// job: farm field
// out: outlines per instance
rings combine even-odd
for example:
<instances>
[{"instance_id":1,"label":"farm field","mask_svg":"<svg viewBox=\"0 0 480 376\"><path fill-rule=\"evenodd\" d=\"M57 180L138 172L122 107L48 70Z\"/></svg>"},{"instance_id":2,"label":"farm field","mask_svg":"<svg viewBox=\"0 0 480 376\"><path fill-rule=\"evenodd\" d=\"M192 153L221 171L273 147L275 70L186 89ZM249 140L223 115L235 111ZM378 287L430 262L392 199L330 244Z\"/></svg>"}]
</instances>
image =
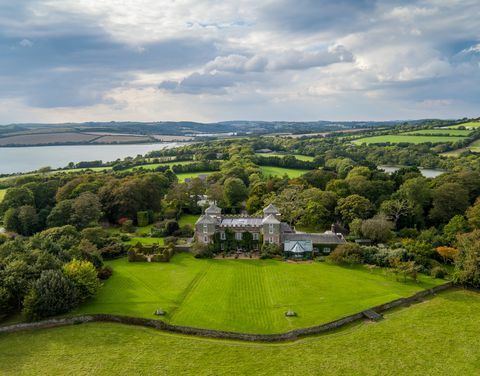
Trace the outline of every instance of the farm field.
<instances>
[{"instance_id":1,"label":"farm field","mask_svg":"<svg viewBox=\"0 0 480 376\"><path fill-rule=\"evenodd\" d=\"M379 136L366 137L359 139L353 141L354 144L360 145L364 143L366 144L385 143L410 143L417 144L429 142L438 143L442 142L444 143L460 141L464 139L464 137L458 136L421 136L409 135L405 136L401 135L383 135Z\"/></svg>"},{"instance_id":2,"label":"farm field","mask_svg":"<svg viewBox=\"0 0 480 376\"><path fill-rule=\"evenodd\" d=\"M153 142L152 138L148 136L126 135L105 135L107 136L103 136L99 137L91 142L95 144L99 143L106 144L125 143L148 142Z\"/></svg>"},{"instance_id":3,"label":"farm field","mask_svg":"<svg viewBox=\"0 0 480 376\"><path fill-rule=\"evenodd\" d=\"M273 152L275 153L257 153L255 154L260 156L267 157L272 157L270 156L280 157L282 158L288 155L292 155L293 156L299 160L304 161L313 161L315 157L297 154L289 154L277 153Z\"/></svg>"},{"instance_id":4,"label":"farm field","mask_svg":"<svg viewBox=\"0 0 480 376\"><path fill-rule=\"evenodd\" d=\"M74 143L86 143L91 141L97 138L99 136L85 134L81 133L67 132L59 133L29 134L12 136L4 137L0 138L0 146L13 145L47 145L51 144Z\"/></svg>"},{"instance_id":5,"label":"farm field","mask_svg":"<svg viewBox=\"0 0 480 376\"><path fill-rule=\"evenodd\" d=\"M344 268L324 263L309 263L295 264L271 260L214 260L196 259L188 254L178 254L168 263L130 263L124 258L108 263L115 271L94 300L72 313L109 313L154 318L153 312L160 307L167 311L165 319L174 324L215 329L256 333L278 333L297 328L318 325L403 296L407 296L443 282L422 276L420 284L397 282L393 276L385 276L381 270L371 272L363 268ZM284 313L289 310L297 311L298 317L286 318Z\"/></svg>"},{"instance_id":6,"label":"farm field","mask_svg":"<svg viewBox=\"0 0 480 376\"><path fill-rule=\"evenodd\" d=\"M194 172L180 173L176 174L179 181L180 182L184 182L186 178L187 179L192 179L197 177L201 175L207 175L207 176L213 173L213 171L208 171L204 172Z\"/></svg>"},{"instance_id":7,"label":"farm field","mask_svg":"<svg viewBox=\"0 0 480 376\"><path fill-rule=\"evenodd\" d=\"M5 189L0 189L0 202L2 202L4 198L5 194L7 190Z\"/></svg>"},{"instance_id":8,"label":"farm field","mask_svg":"<svg viewBox=\"0 0 480 376\"><path fill-rule=\"evenodd\" d=\"M467 147L472 151L477 152L480 152L480 140L477 140L475 141Z\"/></svg>"},{"instance_id":9,"label":"farm field","mask_svg":"<svg viewBox=\"0 0 480 376\"><path fill-rule=\"evenodd\" d=\"M426 129L413 131L402 133L402 135L431 135L435 136L438 135L459 136L469 136L472 132L472 130L465 130L453 129L446 128L442 129Z\"/></svg>"},{"instance_id":10,"label":"farm field","mask_svg":"<svg viewBox=\"0 0 480 376\"><path fill-rule=\"evenodd\" d=\"M475 140L475 141L466 147L459 149L458 149L443 153L441 155L449 157L458 157L462 152L470 150L471 151L479 153L480 151L480 140Z\"/></svg>"},{"instance_id":11,"label":"farm field","mask_svg":"<svg viewBox=\"0 0 480 376\"><path fill-rule=\"evenodd\" d=\"M307 338L291 343L280 344L248 343L214 340L170 334L145 328L106 323L97 323L0 335L0 375L35 375L39 374L62 375L68 374L109 375L155 374L270 375L436 375L461 376L478 374L480 359L476 350L480 345L480 297L477 293L460 290L452 290L441 294L426 302L387 313L384 320L377 323L362 323L331 334Z\"/></svg>"},{"instance_id":12,"label":"farm field","mask_svg":"<svg viewBox=\"0 0 480 376\"><path fill-rule=\"evenodd\" d=\"M470 122L454 125L447 128L455 129L461 126L466 128L469 129L475 129L480 127L480 121L475 121Z\"/></svg>"},{"instance_id":13,"label":"farm field","mask_svg":"<svg viewBox=\"0 0 480 376\"><path fill-rule=\"evenodd\" d=\"M285 174L290 178L296 178L304 174L310 170L291 169L289 168L276 167L270 166L261 166L262 173L266 176L276 176L281 177L285 175Z\"/></svg>"}]
</instances>

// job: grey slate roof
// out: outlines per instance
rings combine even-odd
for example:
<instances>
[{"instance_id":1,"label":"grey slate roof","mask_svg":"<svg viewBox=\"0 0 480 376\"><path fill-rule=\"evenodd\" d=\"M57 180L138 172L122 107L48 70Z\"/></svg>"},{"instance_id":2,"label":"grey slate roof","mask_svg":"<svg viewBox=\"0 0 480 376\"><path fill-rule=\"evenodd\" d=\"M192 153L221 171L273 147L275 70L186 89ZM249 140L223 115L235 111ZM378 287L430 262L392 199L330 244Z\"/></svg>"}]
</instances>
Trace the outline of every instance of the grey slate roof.
<instances>
[{"instance_id":1,"label":"grey slate roof","mask_svg":"<svg viewBox=\"0 0 480 376\"><path fill-rule=\"evenodd\" d=\"M281 222L281 232L284 233L294 233L293 229L290 226L290 225L284 222Z\"/></svg>"},{"instance_id":2,"label":"grey slate roof","mask_svg":"<svg viewBox=\"0 0 480 376\"><path fill-rule=\"evenodd\" d=\"M342 244L346 242L344 238L332 233L322 233L324 234L316 233L294 233L290 234L284 234L284 241L293 241L310 240L314 244Z\"/></svg>"},{"instance_id":3,"label":"grey slate roof","mask_svg":"<svg viewBox=\"0 0 480 376\"><path fill-rule=\"evenodd\" d=\"M207 214L205 215L200 216L196 223L197 224L217 224L217 221L213 218Z\"/></svg>"},{"instance_id":4,"label":"grey slate roof","mask_svg":"<svg viewBox=\"0 0 480 376\"><path fill-rule=\"evenodd\" d=\"M278 214L280 213L278 209L272 204L270 204L265 208L263 210L264 214Z\"/></svg>"},{"instance_id":5,"label":"grey slate roof","mask_svg":"<svg viewBox=\"0 0 480 376\"><path fill-rule=\"evenodd\" d=\"M221 221L220 226L223 227L261 227L262 225L262 218L254 217L224 217Z\"/></svg>"},{"instance_id":6,"label":"grey slate roof","mask_svg":"<svg viewBox=\"0 0 480 376\"><path fill-rule=\"evenodd\" d=\"M206 214L221 214L221 208L220 208L216 205L214 203L210 205L205 211Z\"/></svg>"},{"instance_id":7,"label":"grey slate roof","mask_svg":"<svg viewBox=\"0 0 480 376\"><path fill-rule=\"evenodd\" d=\"M279 224L281 223L272 213L262 220L262 224Z\"/></svg>"}]
</instances>

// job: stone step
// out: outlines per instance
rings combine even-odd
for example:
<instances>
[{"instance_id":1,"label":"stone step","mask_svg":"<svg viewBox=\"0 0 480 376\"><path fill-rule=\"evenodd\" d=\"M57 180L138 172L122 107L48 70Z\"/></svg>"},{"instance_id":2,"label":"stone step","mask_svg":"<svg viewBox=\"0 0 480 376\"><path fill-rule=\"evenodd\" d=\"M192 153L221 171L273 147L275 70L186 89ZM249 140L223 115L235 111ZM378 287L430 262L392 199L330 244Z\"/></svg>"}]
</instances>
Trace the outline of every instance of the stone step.
<instances>
[{"instance_id":1,"label":"stone step","mask_svg":"<svg viewBox=\"0 0 480 376\"><path fill-rule=\"evenodd\" d=\"M372 310L367 310L363 312L363 315L370 320L375 321L379 321L383 319L383 316L380 314Z\"/></svg>"}]
</instances>

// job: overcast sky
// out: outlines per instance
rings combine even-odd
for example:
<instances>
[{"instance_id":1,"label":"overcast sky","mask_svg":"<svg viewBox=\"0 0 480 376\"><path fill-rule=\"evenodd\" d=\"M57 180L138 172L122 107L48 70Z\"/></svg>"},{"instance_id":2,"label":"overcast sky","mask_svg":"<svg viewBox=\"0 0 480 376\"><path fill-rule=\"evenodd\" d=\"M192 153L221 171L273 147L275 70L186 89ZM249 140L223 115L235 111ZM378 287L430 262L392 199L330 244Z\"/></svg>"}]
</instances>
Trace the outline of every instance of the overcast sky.
<instances>
[{"instance_id":1,"label":"overcast sky","mask_svg":"<svg viewBox=\"0 0 480 376\"><path fill-rule=\"evenodd\" d=\"M0 123L132 120L152 121L167 120L215 121L236 119L259 120L366 120L475 117L480 115L480 0L426 0L422 1L366 0L22 0L0 0Z\"/></svg>"}]
</instances>

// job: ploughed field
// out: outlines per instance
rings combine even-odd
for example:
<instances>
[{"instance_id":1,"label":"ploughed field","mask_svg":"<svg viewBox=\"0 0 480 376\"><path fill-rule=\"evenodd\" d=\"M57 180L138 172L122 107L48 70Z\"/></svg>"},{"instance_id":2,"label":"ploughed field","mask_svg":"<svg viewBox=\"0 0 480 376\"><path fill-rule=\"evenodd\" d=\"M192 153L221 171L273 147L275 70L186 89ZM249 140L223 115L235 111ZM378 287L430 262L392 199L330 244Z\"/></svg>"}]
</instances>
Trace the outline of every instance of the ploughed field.
<instances>
[{"instance_id":1,"label":"ploughed field","mask_svg":"<svg viewBox=\"0 0 480 376\"><path fill-rule=\"evenodd\" d=\"M319 325L398 298L411 295L416 292L444 282L421 276L420 283L408 282L397 282L392 275L386 275L383 270L370 271L362 267L348 268L317 262L297 264L271 260L201 260L193 258L190 254L178 254L168 263L129 263L125 258L109 262L115 273L107 280L95 299L76 310L73 314L94 313L108 313L151 318L155 318L154 311L160 308L167 312L164 320L179 325L231 331L254 333L279 333L298 328ZM289 310L295 311L299 317L287 318L284 313Z\"/></svg>"},{"instance_id":2,"label":"ploughed field","mask_svg":"<svg viewBox=\"0 0 480 376\"><path fill-rule=\"evenodd\" d=\"M292 343L276 344L234 342L176 335L145 328L115 324L97 323L0 335L0 375L37 375L41 374L58 375L132 375L137 374L254 375L446 375L451 376L477 375L480 368L480 324L480 294L472 292L453 290L441 294L423 303L389 312L385 316L385 320L375 323L361 323L330 334L307 338Z\"/></svg>"}]
</instances>

